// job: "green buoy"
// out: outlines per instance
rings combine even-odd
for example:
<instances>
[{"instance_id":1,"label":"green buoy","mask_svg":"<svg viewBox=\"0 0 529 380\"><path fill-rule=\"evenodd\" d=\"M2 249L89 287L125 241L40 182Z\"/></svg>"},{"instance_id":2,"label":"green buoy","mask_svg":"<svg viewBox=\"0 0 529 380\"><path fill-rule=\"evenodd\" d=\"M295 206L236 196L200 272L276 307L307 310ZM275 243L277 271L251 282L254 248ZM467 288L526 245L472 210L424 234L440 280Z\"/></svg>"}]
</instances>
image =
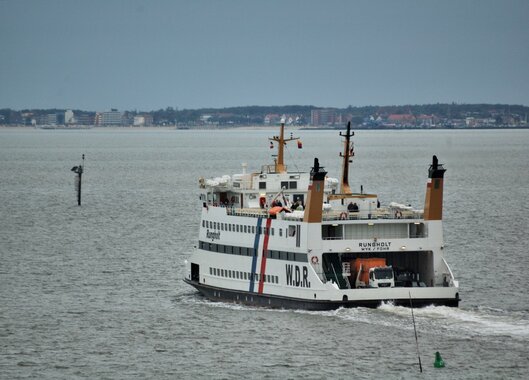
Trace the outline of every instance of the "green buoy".
<instances>
[{"instance_id":1,"label":"green buoy","mask_svg":"<svg viewBox=\"0 0 529 380\"><path fill-rule=\"evenodd\" d=\"M439 352L436 352L435 355L434 367L437 368L444 368L445 366L445 364Z\"/></svg>"}]
</instances>

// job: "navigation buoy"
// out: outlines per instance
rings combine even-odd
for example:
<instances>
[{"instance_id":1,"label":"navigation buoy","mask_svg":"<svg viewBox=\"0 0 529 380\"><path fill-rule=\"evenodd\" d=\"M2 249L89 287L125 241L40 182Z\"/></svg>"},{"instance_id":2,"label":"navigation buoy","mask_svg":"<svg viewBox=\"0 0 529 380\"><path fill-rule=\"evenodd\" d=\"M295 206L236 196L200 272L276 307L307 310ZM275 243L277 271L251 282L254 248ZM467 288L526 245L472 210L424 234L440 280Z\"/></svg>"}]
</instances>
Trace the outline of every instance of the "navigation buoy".
<instances>
[{"instance_id":1,"label":"navigation buoy","mask_svg":"<svg viewBox=\"0 0 529 380\"><path fill-rule=\"evenodd\" d=\"M444 368L445 366L445 364L439 352L436 352L435 355L434 367L437 368Z\"/></svg>"}]
</instances>

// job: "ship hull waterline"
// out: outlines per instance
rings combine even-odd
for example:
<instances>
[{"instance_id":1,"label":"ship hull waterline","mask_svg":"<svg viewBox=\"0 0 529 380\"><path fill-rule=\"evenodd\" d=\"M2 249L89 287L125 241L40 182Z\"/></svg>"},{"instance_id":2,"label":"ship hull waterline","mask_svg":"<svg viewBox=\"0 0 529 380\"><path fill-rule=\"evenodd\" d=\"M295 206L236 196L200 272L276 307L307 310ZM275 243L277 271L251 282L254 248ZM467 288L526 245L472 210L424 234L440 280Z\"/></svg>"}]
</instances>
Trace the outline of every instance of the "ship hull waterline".
<instances>
[{"instance_id":1,"label":"ship hull waterline","mask_svg":"<svg viewBox=\"0 0 529 380\"><path fill-rule=\"evenodd\" d=\"M384 303L390 303L396 306L413 307L439 306L458 307L460 299L458 297L454 298L413 298L410 304L410 299L388 299L356 300L352 299L339 301L318 299L313 300L281 296L269 294L261 294L212 286L187 279L183 279L186 283L194 287L205 297L211 301L216 302L222 302L239 304L277 309L294 309L318 311L329 310L334 310L340 308L353 308L357 307L376 308L380 306Z\"/></svg>"}]
</instances>

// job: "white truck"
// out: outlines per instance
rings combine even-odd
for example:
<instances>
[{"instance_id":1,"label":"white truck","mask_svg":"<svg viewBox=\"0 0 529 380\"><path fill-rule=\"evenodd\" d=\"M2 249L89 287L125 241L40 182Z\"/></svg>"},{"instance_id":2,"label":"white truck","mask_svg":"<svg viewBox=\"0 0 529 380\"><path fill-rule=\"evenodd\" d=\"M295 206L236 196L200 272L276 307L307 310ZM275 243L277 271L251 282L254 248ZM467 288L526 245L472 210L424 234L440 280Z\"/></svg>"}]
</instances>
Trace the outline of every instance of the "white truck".
<instances>
[{"instance_id":1,"label":"white truck","mask_svg":"<svg viewBox=\"0 0 529 380\"><path fill-rule=\"evenodd\" d=\"M356 273L355 286L357 288L362 288L369 287L373 288L388 287L395 287L395 281L393 268L391 266L387 266L385 258L358 258L350 262L350 267L354 269Z\"/></svg>"},{"instance_id":2,"label":"white truck","mask_svg":"<svg viewBox=\"0 0 529 380\"><path fill-rule=\"evenodd\" d=\"M388 287L395 287L394 274L392 267L376 267L369 269L369 287L373 288Z\"/></svg>"}]
</instances>

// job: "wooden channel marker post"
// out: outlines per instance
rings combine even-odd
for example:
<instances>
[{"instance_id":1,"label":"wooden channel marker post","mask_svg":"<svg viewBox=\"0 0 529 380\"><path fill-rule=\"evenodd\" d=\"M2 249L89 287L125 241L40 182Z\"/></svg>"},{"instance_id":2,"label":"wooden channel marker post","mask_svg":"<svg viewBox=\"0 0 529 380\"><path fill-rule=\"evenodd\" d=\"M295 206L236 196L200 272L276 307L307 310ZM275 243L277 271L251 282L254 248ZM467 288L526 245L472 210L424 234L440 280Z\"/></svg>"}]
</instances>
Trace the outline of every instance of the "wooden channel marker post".
<instances>
[{"instance_id":1,"label":"wooden channel marker post","mask_svg":"<svg viewBox=\"0 0 529 380\"><path fill-rule=\"evenodd\" d=\"M85 155L83 153L82 155L82 164L78 166L74 166L71 170L72 171L78 175L76 178L76 184L77 196L78 204L80 207L81 203L81 194L82 176L84 164Z\"/></svg>"}]
</instances>

